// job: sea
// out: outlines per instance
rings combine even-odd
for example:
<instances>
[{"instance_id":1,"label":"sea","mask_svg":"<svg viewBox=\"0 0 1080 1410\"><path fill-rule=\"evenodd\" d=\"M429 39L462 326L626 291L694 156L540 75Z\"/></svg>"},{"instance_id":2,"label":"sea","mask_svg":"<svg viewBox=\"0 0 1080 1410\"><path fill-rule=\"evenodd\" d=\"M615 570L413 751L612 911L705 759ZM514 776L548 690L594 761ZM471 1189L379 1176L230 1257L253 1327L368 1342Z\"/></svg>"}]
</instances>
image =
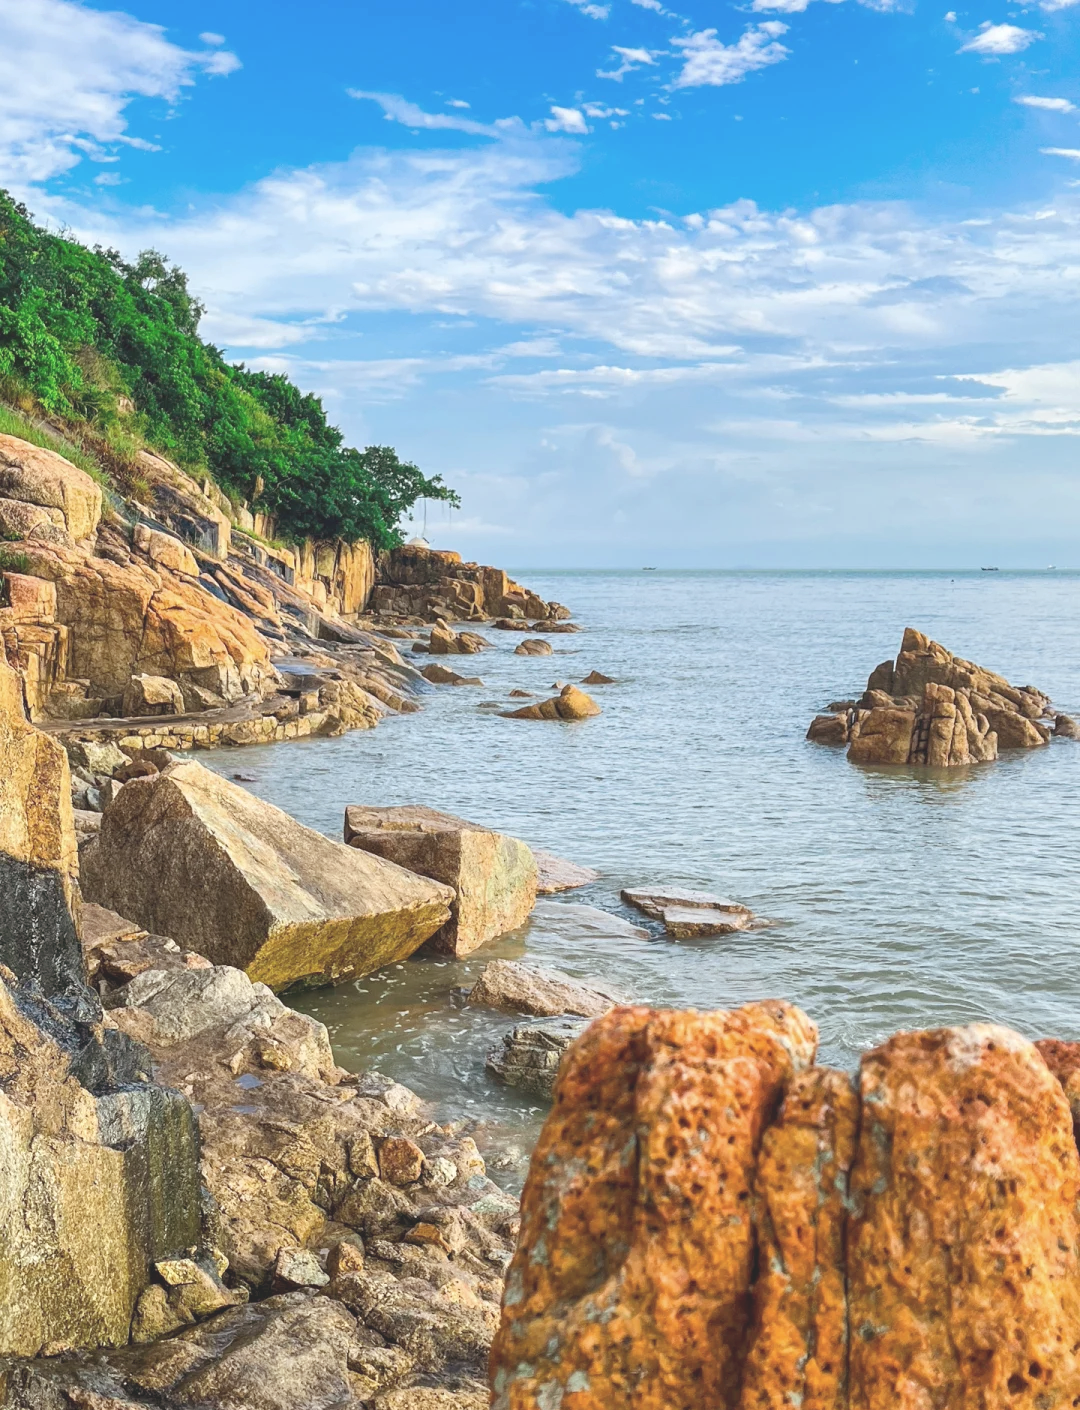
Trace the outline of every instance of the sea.
<instances>
[{"instance_id":1,"label":"sea","mask_svg":"<svg viewBox=\"0 0 1080 1410\"><path fill-rule=\"evenodd\" d=\"M540 904L533 922L458 961L424 954L340 987L294 994L288 1002L326 1023L342 1066L382 1071L428 1099L437 1118L475 1135L495 1178L516 1189L545 1114L544 1103L502 1085L485 1067L485 1057L517 1019L464 1004L464 995L490 958L522 959L602 982L632 1000L658 1006L719 1010L770 996L795 1001L819 1024L821 1061L854 1071L861 1053L900 1029L994 1021L1034 1037L1080 1038L1080 743L1056 738L1044 749L1007 753L995 763L941 771L851 765L842 749L806 742L808 722L831 702L859 695L873 666L897 653L905 626L914 626L969 660L1048 693L1057 707L1080 716L1080 572L527 571L515 575L542 596L567 603L582 631L551 637L553 657L515 656L519 634L488 629L491 650L448 663L484 681L481 687L430 687L422 710L343 737L199 756L222 774L245 773L250 790L331 837L340 838L346 804L422 804L466 817L598 870L598 881ZM709 890L749 905L769 926L728 936L675 941L619 898L622 889L646 886ZM590 689L603 714L578 724L503 719L514 688L549 696L556 681L578 681L595 669L616 681Z\"/></svg>"}]
</instances>

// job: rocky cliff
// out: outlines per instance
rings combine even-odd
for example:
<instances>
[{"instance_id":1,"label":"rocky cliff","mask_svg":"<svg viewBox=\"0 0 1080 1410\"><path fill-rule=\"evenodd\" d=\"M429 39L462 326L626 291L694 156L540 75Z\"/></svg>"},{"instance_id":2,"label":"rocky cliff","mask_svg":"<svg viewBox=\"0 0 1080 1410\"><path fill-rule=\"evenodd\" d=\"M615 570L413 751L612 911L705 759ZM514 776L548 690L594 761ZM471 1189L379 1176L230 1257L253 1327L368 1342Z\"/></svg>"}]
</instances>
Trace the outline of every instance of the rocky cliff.
<instances>
[{"instance_id":1,"label":"rocky cliff","mask_svg":"<svg viewBox=\"0 0 1080 1410\"><path fill-rule=\"evenodd\" d=\"M1080 1168L1069 1101L1056 1073L1074 1082L1076 1044L1045 1044L1046 1054L1010 1030L988 1024L898 1035L863 1057L855 1085L846 1074L813 1065L816 1034L812 1023L790 1004L766 1003L719 1015L619 1009L596 1021L565 1058L552 1111L532 1160L492 1363L494 1410L696 1410L705 1405L721 1410L894 1410L1071 1406L1080 1400Z\"/></svg>"}]
</instances>

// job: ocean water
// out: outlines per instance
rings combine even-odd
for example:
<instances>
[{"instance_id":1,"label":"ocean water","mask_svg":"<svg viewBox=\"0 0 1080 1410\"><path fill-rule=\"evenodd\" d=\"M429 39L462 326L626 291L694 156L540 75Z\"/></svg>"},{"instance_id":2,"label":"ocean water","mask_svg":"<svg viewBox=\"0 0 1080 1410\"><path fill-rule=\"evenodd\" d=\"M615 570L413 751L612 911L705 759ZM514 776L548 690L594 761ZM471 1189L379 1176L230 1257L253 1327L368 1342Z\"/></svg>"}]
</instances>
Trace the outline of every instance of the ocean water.
<instances>
[{"instance_id":1,"label":"ocean water","mask_svg":"<svg viewBox=\"0 0 1080 1410\"><path fill-rule=\"evenodd\" d=\"M199 756L214 769L253 774L252 791L337 838L346 804L427 804L506 831L600 871L599 882L544 904L536 922L458 962L422 956L352 984L299 996L296 1005L326 1021L343 1065L378 1068L430 1098L442 1119L465 1118L509 1186L516 1184L545 1111L486 1073L483 1057L514 1019L462 1005L462 993L490 957L522 957L618 985L628 997L657 1005L718 1009L773 995L799 1002L821 1027L821 1060L854 1069L860 1053L897 1029L987 1020L1009 1024L1029 1036L1080 1037L1080 890L1077 827L1080 743L1062 740L971 769L936 772L852 766L842 751L805 742L807 723L832 700L859 694L872 667L896 652L907 624L1019 684L1035 683L1062 709L1080 714L1080 573L619 572L521 573L531 588L569 604L584 631L552 638L554 657L515 657L518 634L489 631L494 649L464 662L485 686L430 689L423 713L386 720L378 729L337 739ZM731 895L774 923L764 930L689 942L667 939L618 898L623 886L683 885ZM604 714L581 724L511 721L482 706L520 687L546 696L555 680L579 680L595 668L618 682L592 691ZM645 926L638 936L558 908L582 903Z\"/></svg>"}]
</instances>

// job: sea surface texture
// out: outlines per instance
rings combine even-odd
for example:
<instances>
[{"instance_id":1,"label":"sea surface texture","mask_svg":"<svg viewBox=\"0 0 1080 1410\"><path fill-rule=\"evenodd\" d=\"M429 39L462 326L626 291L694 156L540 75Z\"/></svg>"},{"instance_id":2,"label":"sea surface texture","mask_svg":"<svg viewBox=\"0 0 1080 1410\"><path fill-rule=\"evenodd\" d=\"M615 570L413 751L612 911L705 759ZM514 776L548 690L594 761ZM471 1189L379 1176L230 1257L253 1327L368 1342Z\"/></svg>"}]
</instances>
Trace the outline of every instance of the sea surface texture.
<instances>
[{"instance_id":1,"label":"sea surface texture","mask_svg":"<svg viewBox=\"0 0 1080 1410\"><path fill-rule=\"evenodd\" d=\"M462 1004L463 993L491 957L522 958L616 985L630 998L656 1005L718 1009L773 995L800 1003L821 1026L823 1061L853 1069L860 1053L898 1029L992 1020L1032 1036L1080 1037L1080 893L1076 884L1080 743L1065 740L968 769L859 768L842 751L805 742L807 725L830 701L857 696L875 664L895 655L908 624L1011 681L1047 690L1057 707L1080 716L1080 573L520 572L531 589L569 604L584 631L552 638L554 657L515 656L519 634L487 631L493 650L449 662L485 686L431 688L423 710L341 738L202 756L215 769L253 774L252 791L337 838L346 804L422 804L464 816L600 870L598 883L543 904L534 923L460 961L421 957L351 984L292 1000L327 1024L343 1065L379 1069L432 1100L441 1119L469 1118L497 1176L516 1186L545 1110L485 1072L484 1054L517 1019ZM743 902L774 923L764 930L694 941L671 940L618 899L621 888L650 884L708 889ZM578 724L507 720L485 704L511 708L514 687L549 695L554 681L577 681L596 668L619 683L591 690L604 714ZM644 926L642 937L564 907L582 902Z\"/></svg>"}]
</instances>

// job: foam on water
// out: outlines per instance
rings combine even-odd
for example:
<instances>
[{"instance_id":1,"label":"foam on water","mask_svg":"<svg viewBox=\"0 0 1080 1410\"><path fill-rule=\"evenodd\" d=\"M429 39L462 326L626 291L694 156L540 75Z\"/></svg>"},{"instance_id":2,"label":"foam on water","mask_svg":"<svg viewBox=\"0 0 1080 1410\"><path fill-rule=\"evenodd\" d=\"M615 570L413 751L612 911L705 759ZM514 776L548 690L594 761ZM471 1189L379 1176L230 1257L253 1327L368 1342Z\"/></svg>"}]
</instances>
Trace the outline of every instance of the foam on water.
<instances>
[{"instance_id":1,"label":"foam on water","mask_svg":"<svg viewBox=\"0 0 1080 1410\"><path fill-rule=\"evenodd\" d=\"M776 995L801 1003L821 1027L823 1060L851 1068L860 1052L899 1028L991 1020L1033 1036L1080 1037L1080 892L1075 824L1080 742L1064 741L968 770L858 769L840 751L804 742L808 720L831 701L859 693L871 668L896 652L906 624L1019 684L1035 683L1065 711L1080 713L1080 576L1069 573L520 573L532 589L570 604L586 631L553 637L554 657L515 657L518 634L488 631L495 649L468 662L486 686L432 688L423 712L337 739L201 756L212 767L255 774L254 792L337 838L346 804L425 804L483 822L601 871L601 881L565 897L643 920L617 900L621 887L660 883L719 891L777 922L768 929L692 942L612 933L544 908L543 919L460 962L422 957L336 990L305 995L297 1005L326 1021L343 1064L378 1068L434 1100L445 1116L470 1115L508 1146L507 1166L528 1150L543 1112L484 1073L484 1053L514 1020L461 1006L460 993L489 958L526 956L582 977L595 974L650 1003L710 1008ZM579 680L595 668L619 681L592 691L605 713L580 725L511 721L479 707L519 687L544 695L555 680Z\"/></svg>"}]
</instances>

